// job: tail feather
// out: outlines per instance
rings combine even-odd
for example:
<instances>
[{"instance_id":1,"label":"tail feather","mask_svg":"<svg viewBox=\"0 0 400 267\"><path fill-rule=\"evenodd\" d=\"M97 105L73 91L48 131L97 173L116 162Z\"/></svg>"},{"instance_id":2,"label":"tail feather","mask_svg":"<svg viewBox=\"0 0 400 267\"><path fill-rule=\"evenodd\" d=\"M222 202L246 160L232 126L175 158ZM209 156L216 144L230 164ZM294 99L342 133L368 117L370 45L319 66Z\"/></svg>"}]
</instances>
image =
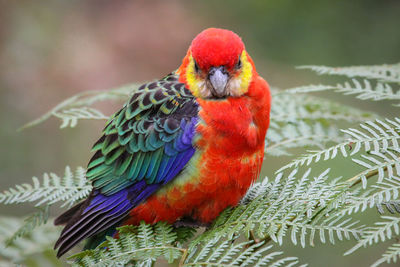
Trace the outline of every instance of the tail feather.
<instances>
[{"instance_id":1,"label":"tail feather","mask_svg":"<svg viewBox=\"0 0 400 267\"><path fill-rule=\"evenodd\" d=\"M87 226L83 228L78 230L74 235L70 235L68 238L62 239L62 241L58 244L59 248L57 253L57 257L60 257L81 241L86 238L89 238L94 236L98 233L107 229L111 226L114 226L118 224L121 220L121 218L117 217L113 217L115 218L110 218L107 220L102 220L94 226L92 225L87 225Z\"/></svg>"},{"instance_id":2,"label":"tail feather","mask_svg":"<svg viewBox=\"0 0 400 267\"><path fill-rule=\"evenodd\" d=\"M66 224L61 234L54 247L54 249L58 249L57 257L60 257L85 238L91 237L106 230L119 222L126 217L133 206L127 198L127 192L120 192L114 195L106 197L98 193L94 193L85 201L73 207L58 217L55 222L56 225L62 224Z\"/></svg>"},{"instance_id":3,"label":"tail feather","mask_svg":"<svg viewBox=\"0 0 400 267\"><path fill-rule=\"evenodd\" d=\"M57 217L54 222L54 225L63 225L68 223L72 218L82 207L82 205L86 202L82 202L74 206L68 210Z\"/></svg>"}]
</instances>

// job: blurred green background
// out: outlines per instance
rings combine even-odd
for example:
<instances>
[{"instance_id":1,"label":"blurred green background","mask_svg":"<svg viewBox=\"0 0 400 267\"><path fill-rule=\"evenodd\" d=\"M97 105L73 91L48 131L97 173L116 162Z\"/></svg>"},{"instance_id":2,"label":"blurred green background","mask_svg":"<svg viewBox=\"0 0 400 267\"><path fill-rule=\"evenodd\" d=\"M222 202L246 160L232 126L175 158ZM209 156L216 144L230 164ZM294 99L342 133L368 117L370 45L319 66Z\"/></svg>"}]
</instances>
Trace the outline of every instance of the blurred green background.
<instances>
[{"instance_id":1,"label":"blurred green background","mask_svg":"<svg viewBox=\"0 0 400 267\"><path fill-rule=\"evenodd\" d=\"M42 172L51 171L61 174L66 165L74 166L85 165L90 155L90 148L99 135L103 122L80 123L75 129L58 130L59 122L53 119L37 127L20 132L15 131L25 123L39 116L67 97L82 91L107 89L128 83L146 81L160 77L178 67L193 37L206 27L220 27L233 30L241 36L254 60L260 74L273 86L283 88L319 83L328 79L303 70L296 70L295 66L308 64L338 66L396 63L400 61L400 0L313 1L307 0L254 1L250 0L212 1L146 0L138 1L117 0L65 1L14 1L0 0L0 122L0 191L17 183L29 182L32 176L41 176ZM284 247L287 255L295 255L314 266L364 266L374 261L383 252L380 246L362 250L350 257L339 257L352 243L347 243L340 247L317 244L316 248ZM327 94L345 103L365 109L372 109L384 116L393 116L395 111L382 102L361 102L353 98ZM0 214L23 216L29 211L30 207L0 205ZM264 175L271 175L275 169L268 166L281 166L287 159L268 159L264 169ZM120 105L107 103L101 107L109 114L117 110ZM60 211L53 210L54 215Z\"/></svg>"}]
</instances>

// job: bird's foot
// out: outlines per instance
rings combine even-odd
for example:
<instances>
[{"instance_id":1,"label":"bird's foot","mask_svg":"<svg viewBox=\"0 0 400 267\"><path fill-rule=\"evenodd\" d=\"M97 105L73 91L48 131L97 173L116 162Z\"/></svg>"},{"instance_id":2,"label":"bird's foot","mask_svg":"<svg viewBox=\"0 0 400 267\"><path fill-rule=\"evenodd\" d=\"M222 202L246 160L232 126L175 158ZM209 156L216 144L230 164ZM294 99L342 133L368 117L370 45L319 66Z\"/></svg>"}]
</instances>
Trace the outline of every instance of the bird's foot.
<instances>
[{"instance_id":1,"label":"bird's foot","mask_svg":"<svg viewBox=\"0 0 400 267\"><path fill-rule=\"evenodd\" d=\"M205 227L208 229L211 225L211 223L206 223L198 221L196 221L190 218L182 218L174 223L173 225L175 228L184 227L190 227L194 228Z\"/></svg>"},{"instance_id":2,"label":"bird's foot","mask_svg":"<svg viewBox=\"0 0 400 267\"><path fill-rule=\"evenodd\" d=\"M248 233L250 233L250 239L253 240L254 243L257 244L261 242L262 240L256 237L256 236L253 230L252 230Z\"/></svg>"}]
</instances>

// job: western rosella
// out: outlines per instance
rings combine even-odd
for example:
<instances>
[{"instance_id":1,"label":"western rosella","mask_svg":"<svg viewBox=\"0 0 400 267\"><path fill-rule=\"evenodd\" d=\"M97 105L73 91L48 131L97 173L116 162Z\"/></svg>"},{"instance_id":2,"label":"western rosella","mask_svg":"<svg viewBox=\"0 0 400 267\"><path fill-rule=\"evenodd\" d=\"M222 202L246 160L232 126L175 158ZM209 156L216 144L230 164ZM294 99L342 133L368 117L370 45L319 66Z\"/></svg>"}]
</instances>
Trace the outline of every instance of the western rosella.
<instances>
[{"instance_id":1,"label":"western rosella","mask_svg":"<svg viewBox=\"0 0 400 267\"><path fill-rule=\"evenodd\" d=\"M208 224L226 208L237 205L249 187L259 176L264 154L264 141L269 123L270 102L271 98L267 82L259 76L252 60L246 50L240 37L229 30L211 28L205 30L194 38L179 69L159 80L142 85L125 105L108 122L101 137L93 147L94 154L88 165L86 176L93 185L93 190L87 199L59 216L55 221L56 225L66 224L55 246L60 257L83 239L91 237L98 240L107 235L114 235L116 227L128 224L138 225L141 221L151 224L161 221L172 223L191 221L200 224Z\"/></svg>"}]
</instances>

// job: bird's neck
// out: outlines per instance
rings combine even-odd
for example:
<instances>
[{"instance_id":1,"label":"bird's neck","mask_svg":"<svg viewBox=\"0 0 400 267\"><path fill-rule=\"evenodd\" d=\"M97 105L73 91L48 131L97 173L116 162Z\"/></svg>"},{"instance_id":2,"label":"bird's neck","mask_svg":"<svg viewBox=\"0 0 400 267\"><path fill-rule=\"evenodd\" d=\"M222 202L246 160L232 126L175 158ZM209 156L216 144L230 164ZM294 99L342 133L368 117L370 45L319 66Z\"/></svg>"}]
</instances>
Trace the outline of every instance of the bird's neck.
<instances>
[{"instance_id":1,"label":"bird's neck","mask_svg":"<svg viewBox=\"0 0 400 267\"><path fill-rule=\"evenodd\" d=\"M269 92L265 93L268 86L263 79L260 81L253 81L250 86L249 92L241 97L229 97L223 100L206 100L198 98L200 119L197 128L199 135L196 144L200 149L205 148L212 144L213 147L219 147L222 153L227 150L232 154L238 153L239 155L246 154L251 154L264 148L264 142L265 136L269 123L269 103L270 99Z\"/></svg>"}]
</instances>

